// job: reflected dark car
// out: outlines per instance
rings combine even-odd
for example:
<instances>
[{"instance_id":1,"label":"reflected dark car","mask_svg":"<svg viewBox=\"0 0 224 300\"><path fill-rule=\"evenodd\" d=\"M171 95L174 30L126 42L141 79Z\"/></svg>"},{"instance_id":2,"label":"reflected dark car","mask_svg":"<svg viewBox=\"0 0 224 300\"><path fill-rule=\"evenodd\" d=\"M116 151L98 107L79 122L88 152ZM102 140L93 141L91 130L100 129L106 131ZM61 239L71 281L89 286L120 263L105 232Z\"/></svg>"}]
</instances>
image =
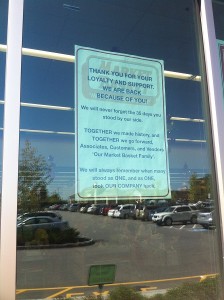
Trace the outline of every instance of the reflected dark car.
<instances>
[{"instance_id":1,"label":"reflected dark car","mask_svg":"<svg viewBox=\"0 0 224 300\"><path fill-rule=\"evenodd\" d=\"M69 207L69 204L62 204L59 208L59 210L63 211L67 211Z\"/></svg>"},{"instance_id":2,"label":"reflected dark car","mask_svg":"<svg viewBox=\"0 0 224 300\"><path fill-rule=\"evenodd\" d=\"M59 210L59 209L61 205L59 204L54 204L52 205L47 209L52 210Z\"/></svg>"},{"instance_id":3,"label":"reflected dark car","mask_svg":"<svg viewBox=\"0 0 224 300\"><path fill-rule=\"evenodd\" d=\"M92 214L99 215L101 214L101 210L107 205L104 203L100 204L98 204L94 205L93 209L92 210Z\"/></svg>"},{"instance_id":4,"label":"reflected dark car","mask_svg":"<svg viewBox=\"0 0 224 300\"><path fill-rule=\"evenodd\" d=\"M87 213L98 215L101 213L101 208L102 208L107 204L103 203L101 204L93 204L88 208Z\"/></svg>"},{"instance_id":5,"label":"reflected dark car","mask_svg":"<svg viewBox=\"0 0 224 300\"><path fill-rule=\"evenodd\" d=\"M215 220L214 216L215 214L214 209L209 208L205 208L198 212L197 217L197 223L199 224L206 229L215 228Z\"/></svg>"},{"instance_id":6,"label":"reflected dark car","mask_svg":"<svg viewBox=\"0 0 224 300\"><path fill-rule=\"evenodd\" d=\"M145 206L141 212L141 216L140 217L142 221L152 221L152 218L155 213L159 213L164 211L167 207L168 206Z\"/></svg>"},{"instance_id":7,"label":"reflected dark car","mask_svg":"<svg viewBox=\"0 0 224 300\"><path fill-rule=\"evenodd\" d=\"M72 204L70 205L68 210L72 212L77 212L79 207L79 204L77 203Z\"/></svg>"}]
</instances>

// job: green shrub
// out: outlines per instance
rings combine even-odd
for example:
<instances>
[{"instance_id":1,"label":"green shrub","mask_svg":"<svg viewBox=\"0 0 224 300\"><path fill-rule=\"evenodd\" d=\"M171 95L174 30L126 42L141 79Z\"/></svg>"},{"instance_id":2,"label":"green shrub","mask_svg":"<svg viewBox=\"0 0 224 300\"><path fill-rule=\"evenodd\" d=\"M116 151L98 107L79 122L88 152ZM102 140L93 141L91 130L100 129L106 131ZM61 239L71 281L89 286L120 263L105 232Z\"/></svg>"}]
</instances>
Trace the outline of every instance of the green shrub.
<instances>
[{"instance_id":1,"label":"green shrub","mask_svg":"<svg viewBox=\"0 0 224 300\"><path fill-rule=\"evenodd\" d=\"M74 243L78 241L78 237L79 233L76 229L72 228L70 228L63 230L62 231L56 228L48 231L48 235L49 243L52 244L61 244L70 243Z\"/></svg>"},{"instance_id":2,"label":"green shrub","mask_svg":"<svg viewBox=\"0 0 224 300\"><path fill-rule=\"evenodd\" d=\"M208 278L208 279L195 283L185 283L178 287L168 290L165 294L161 295L158 294L149 298L151 300L205 300L215 300L219 299L219 280L216 278Z\"/></svg>"},{"instance_id":3,"label":"green shrub","mask_svg":"<svg viewBox=\"0 0 224 300\"><path fill-rule=\"evenodd\" d=\"M18 228L17 231L17 245L22 246L28 243L28 244L31 243L31 242L34 238L34 233L32 229L28 228Z\"/></svg>"},{"instance_id":4,"label":"green shrub","mask_svg":"<svg viewBox=\"0 0 224 300\"><path fill-rule=\"evenodd\" d=\"M143 300L148 299L148 298L142 295L141 294L141 293L136 291L132 288L124 286L120 286L110 291L108 297L105 298L108 300ZM92 296L87 296L82 299L84 300L101 300L106 299L100 296L96 296L90 295Z\"/></svg>"},{"instance_id":5,"label":"green shrub","mask_svg":"<svg viewBox=\"0 0 224 300\"><path fill-rule=\"evenodd\" d=\"M149 299L144 296L140 294L141 293L136 291L132 288L124 286L121 286L111 291L109 294L108 300L140 300Z\"/></svg>"},{"instance_id":6,"label":"green shrub","mask_svg":"<svg viewBox=\"0 0 224 300\"><path fill-rule=\"evenodd\" d=\"M109 300L142 300L146 299L153 300L216 300L221 298L219 293L220 289L220 283L218 278L209 278L201 282L191 283L185 283L175 288L170 289L164 294L157 294L153 296L149 297L143 296L140 292L136 292L133 288L122 286L115 288L111 291L106 299ZM91 295L83 298L83 300L103 300L104 298L100 296L95 296Z\"/></svg>"},{"instance_id":7,"label":"green shrub","mask_svg":"<svg viewBox=\"0 0 224 300\"><path fill-rule=\"evenodd\" d=\"M104 300L106 299L101 296L99 294L98 296L90 295L88 296L87 296L81 299L84 300ZM108 300L108 297L107 299Z\"/></svg>"},{"instance_id":8,"label":"green shrub","mask_svg":"<svg viewBox=\"0 0 224 300\"><path fill-rule=\"evenodd\" d=\"M36 230L24 228L25 229L21 229L17 230L17 244L18 246L31 245L40 245L57 244L76 243L78 240L79 233L76 229L72 228L64 229L66 230L61 230L58 228L53 228L49 230L41 229L41 228Z\"/></svg>"},{"instance_id":9,"label":"green shrub","mask_svg":"<svg viewBox=\"0 0 224 300\"><path fill-rule=\"evenodd\" d=\"M36 230L34 235L34 239L37 243L39 245L44 245L49 244L48 238L48 234L46 230L41 228L40 228Z\"/></svg>"}]
</instances>

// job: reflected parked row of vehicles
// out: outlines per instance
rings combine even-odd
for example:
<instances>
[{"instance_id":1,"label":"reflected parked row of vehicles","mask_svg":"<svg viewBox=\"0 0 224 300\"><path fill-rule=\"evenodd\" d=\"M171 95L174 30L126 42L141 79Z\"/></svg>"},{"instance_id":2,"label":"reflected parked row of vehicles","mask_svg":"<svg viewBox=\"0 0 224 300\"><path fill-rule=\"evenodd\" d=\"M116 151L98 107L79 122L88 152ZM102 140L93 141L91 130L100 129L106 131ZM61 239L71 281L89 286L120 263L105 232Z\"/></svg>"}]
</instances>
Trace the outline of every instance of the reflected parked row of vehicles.
<instances>
[{"instance_id":1,"label":"reflected parked row of vehicles","mask_svg":"<svg viewBox=\"0 0 224 300\"><path fill-rule=\"evenodd\" d=\"M113 218L138 220L145 221L149 221L159 225L171 226L174 223L189 224L199 224L205 229L215 228L215 212L213 203L210 201L195 204L173 205L168 205L168 203L164 203L162 205L135 203L123 204L113 203L109 204L103 203L77 203L58 205L54 205L43 211L28 212L21 214L17 217L17 222L18 244L22 245L28 241L31 243L37 243L37 229L38 231L38 244L42 238L43 232L39 230L47 230L48 236L46 234L46 244L52 234L57 234L58 238L65 231L70 229L68 221L62 219L62 217L59 211L66 211L77 212L85 214L100 215Z\"/></svg>"},{"instance_id":2,"label":"reflected parked row of vehicles","mask_svg":"<svg viewBox=\"0 0 224 300\"><path fill-rule=\"evenodd\" d=\"M199 201L194 204L182 204L170 205L167 201L159 205L155 205L155 203L147 204L138 203L126 204L120 204L114 203L110 204L102 203L77 203L67 204L66 203L67 207L63 206L62 208L54 206L49 208L53 210L57 209L66 210L73 212L77 212L98 215L108 216L113 218L128 219L138 219L144 221L151 221L159 225L171 226L174 223L180 223L185 224L189 223L194 224L199 224L203 227L207 229L215 227L215 221L214 204L212 200L208 201Z\"/></svg>"}]
</instances>

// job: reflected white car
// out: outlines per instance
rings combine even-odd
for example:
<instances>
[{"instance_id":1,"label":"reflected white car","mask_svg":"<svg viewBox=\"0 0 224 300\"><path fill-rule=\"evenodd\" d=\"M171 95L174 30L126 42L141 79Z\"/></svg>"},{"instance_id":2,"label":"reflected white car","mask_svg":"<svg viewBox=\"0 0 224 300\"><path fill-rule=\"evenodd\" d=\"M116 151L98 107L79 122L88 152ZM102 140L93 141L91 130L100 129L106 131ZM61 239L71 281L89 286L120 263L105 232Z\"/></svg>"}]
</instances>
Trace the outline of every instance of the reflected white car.
<instances>
[{"instance_id":1,"label":"reflected white car","mask_svg":"<svg viewBox=\"0 0 224 300\"><path fill-rule=\"evenodd\" d=\"M176 205L178 206L173 206L167 207L164 211L159 213L155 213L152 218L152 221L156 223L158 225L162 225L171 226L173 222L181 222L185 225L188 221L189 222L193 224L197 223L197 213L198 211L194 209L189 205Z\"/></svg>"},{"instance_id":2,"label":"reflected white car","mask_svg":"<svg viewBox=\"0 0 224 300\"><path fill-rule=\"evenodd\" d=\"M204 208L203 210L198 213L197 218L197 223L199 224L206 229L215 228L215 213L214 209L210 208Z\"/></svg>"},{"instance_id":3,"label":"reflected white car","mask_svg":"<svg viewBox=\"0 0 224 300\"><path fill-rule=\"evenodd\" d=\"M110 209L107 214L108 216L113 217L114 217L114 215L115 209Z\"/></svg>"},{"instance_id":4,"label":"reflected white car","mask_svg":"<svg viewBox=\"0 0 224 300\"><path fill-rule=\"evenodd\" d=\"M92 212L94 208L94 204L93 204L87 208L87 213L92 213Z\"/></svg>"},{"instance_id":5,"label":"reflected white car","mask_svg":"<svg viewBox=\"0 0 224 300\"><path fill-rule=\"evenodd\" d=\"M133 204L125 204L123 205L117 205L119 206L115 209L113 217L125 219L132 217L134 217L135 213L136 213L135 208L136 206Z\"/></svg>"}]
</instances>

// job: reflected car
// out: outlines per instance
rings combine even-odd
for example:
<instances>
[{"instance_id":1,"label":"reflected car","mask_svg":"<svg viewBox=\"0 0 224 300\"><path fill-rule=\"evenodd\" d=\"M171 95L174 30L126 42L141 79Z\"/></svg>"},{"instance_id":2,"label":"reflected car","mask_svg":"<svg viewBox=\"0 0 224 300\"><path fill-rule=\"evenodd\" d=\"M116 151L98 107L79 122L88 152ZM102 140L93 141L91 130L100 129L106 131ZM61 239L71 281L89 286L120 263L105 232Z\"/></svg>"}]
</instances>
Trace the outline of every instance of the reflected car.
<instances>
[{"instance_id":1,"label":"reflected car","mask_svg":"<svg viewBox=\"0 0 224 300\"><path fill-rule=\"evenodd\" d=\"M53 219L55 221L60 221L62 220L62 216L57 212L47 211L36 211L32 212L29 212L21 214L17 217L17 223L21 222L26 219L32 217L49 217Z\"/></svg>"},{"instance_id":2,"label":"reflected car","mask_svg":"<svg viewBox=\"0 0 224 300\"><path fill-rule=\"evenodd\" d=\"M114 217L114 213L116 209L117 208L112 208L114 209L109 209L107 215L108 216L110 217Z\"/></svg>"},{"instance_id":3,"label":"reflected car","mask_svg":"<svg viewBox=\"0 0 224 300\"><path fill-rule=\"evenodd\" d=\"M64 211L68 211L69 205L70 204L62 204L59 208L59 210Z\"/></svg>"},{"instance_id":4,"label":"reflected car","mask_svg":"<svg viewBox=\"0 0 224 300\"><path fill-rule=\"evenodd\" d=\"M78 203L74 203L70 205L68 209L69 211L73 212L77 212L79 207L79 204Z\"/></svg>"},{"instance_id":5,"label":"reflected car","mask_svg":"<svg viewBox=\"0 0 224 300\"><path fill-rule=\"evenodd\" d=\"M104 206L105 207L106 204L104 203L100 204L94 204L88 209L92 208L91 209L90 213L97 215L100 215L101 214L101 210ZM87 212L89 212L88 210Z\"/></svg>"},{"instance_id":6,"label":"reflected car","mask_svg":"<svg viewBox=\"0 0 224 300\"><path fill-rule=\"evenodd\" d=\"M114 212L114 213L113 217L118 218L125 219L129 218L133 218L135 216L136 210L135 211L136 205L134 204L126 204L122 205L118 205Z\"/></svg>"},{"instance_id":7,"label":"reflected car","mask_svg":"<svg viewBox=\"0 0 224 300\"><path fill-rule=\"evenodd\" d=\"M91 207L91 204L87 203L89 204L86 204L80 207L79 212L82 213L87 213L89 208Z\"/></svg>"},{"instance_id":8,"label":"reflected car","mask_svg":"<svg viewBox=\"0 0 224 300\"><path fill-rule=\"evenodd\" d=\"M163 212L166 208L167 210L167 206L156 206L158 207L154 206L155 207L151 206L145 206L140 212L140 219L143 221L152 221L152 217L153 217L155 213L158 213Z\"/></svg>"},{"instance_id":9,"label":"reflected car","mask_svg":"<svg viewBox=\"0 0 224 300\"><path fill-rule=\"evenodd\" d=\"M201 225L202 227L206 229L215 228L215 219L214 217L215 213L214 209L209 208L205 208L198 212L197 219L197 223Z\"/></svg>"},{"instance_id":10,"label":"reflected car","mask_svg":"<svg viewBox=\"0 0 224 300\"><path fill-rule=\"evenodd\" d=\"M47 209L52 210L59 210L59 209L61 205L59 204L54 204L48 207L50 208Z\"/></svg>"},{"instance_id":11,"label":"reflected car","mask_svg":"<svg viewBox=\"0 0 224 300\"><path fill-rule=\"evenodd\" d=\"M156 223L158 225L162 225L171 226L173 222L181 222L185 225L188 221L189 222L193 224L197 223L197 215L198 211L192 209L191 206L187 205L180 205L176 206L171 206L167 208L162 212L158 213L155 213L152 218L152 221Z\"/></svg>"},{"instance_id":12,"label":"reflected car","mask_svg":"<svg viewBox=\"0 0 224 300\"><path fill-rule=\"evenodd\" d=\"M26 229L30 229L35 230L40 228L45 229L51 229L56 228L62 230L69 228L69 225L67 221L55 221L53 218L45 216L34 216L36 217L31 217L21 221L17 223L17 230L23 229L22 230Z\"/></svg>"},{"instance_id":13,"label":"reflected car","mask_svg":"<svg viewBox=\"0 0 224 300\"><path fill-rule=\"evenodd\" d=\"M109 204L105 205L105 206L101 208L101 212L100 212L103 216L107 216L110 209L111 210L115 209L118 205L119 204L117 204Z\"/></svg>"},{"instance_id":14,"label":"reflected car","mask_svg":"<svg viewBox=\"0 0 224 300\"><path fill-rule=\"evenodd\" d=\"M92 205L89 205L86 212L88 213L92 213L93 209L95 204L90 204Z\"/></svg>"}]
</instances>

